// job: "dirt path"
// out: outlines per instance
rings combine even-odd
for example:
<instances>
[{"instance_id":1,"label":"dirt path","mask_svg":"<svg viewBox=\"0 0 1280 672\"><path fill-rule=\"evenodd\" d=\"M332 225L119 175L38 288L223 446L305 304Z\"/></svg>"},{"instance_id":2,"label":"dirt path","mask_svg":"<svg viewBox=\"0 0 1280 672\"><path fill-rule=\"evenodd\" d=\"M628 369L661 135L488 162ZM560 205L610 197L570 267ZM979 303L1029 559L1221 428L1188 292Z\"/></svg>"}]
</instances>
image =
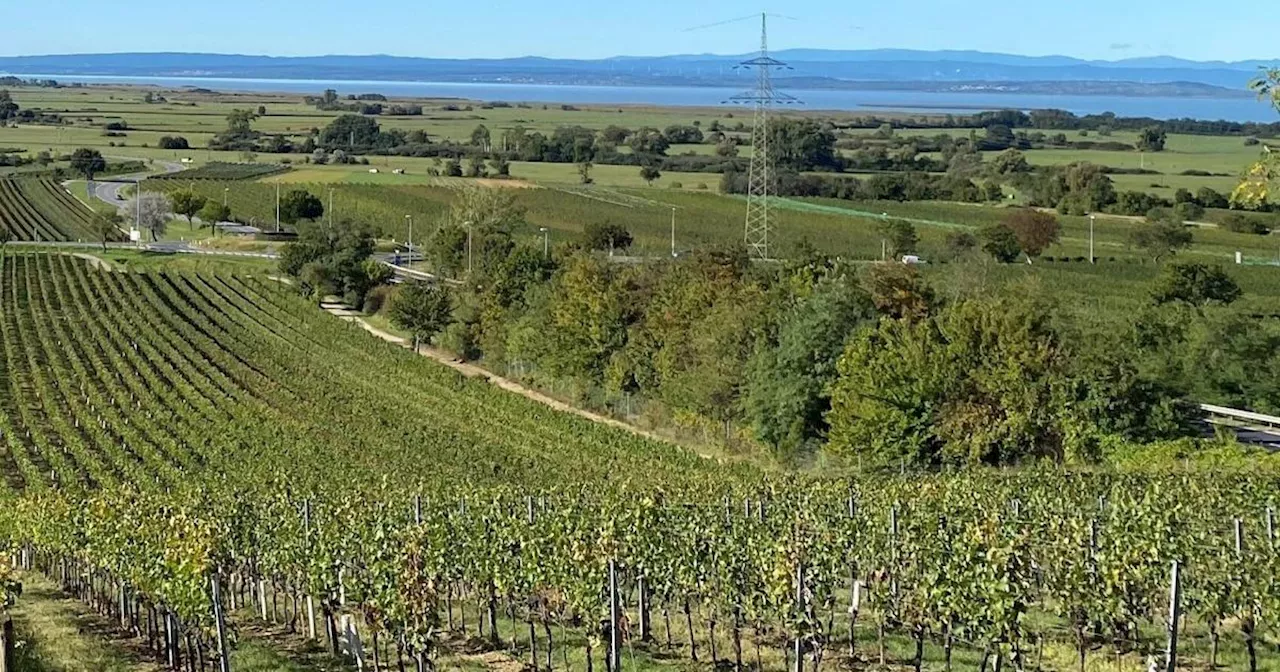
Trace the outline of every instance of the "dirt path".
<instances>
[{"instance_id":1,"label":"dirt path","mask_svg":"<svg viewBox=\"0 0 1280 672\"><path fill-rule=\"evenodd\" d=\"M459 361L448 353L428 347L418 349L419 354L428 357L457 371L468 377L479 377L496 386L538 402L560 411L574 414L592 421L622 429L653 440L669 443L674 442L655 433L634 426L624 422L570 405L477 366ZM368 332L384 340L407 348L411 347L410 341L372 326L357 313L338 304L322 303L322 308L341 319L357 323Z\"/></svg>"}]
</instances>

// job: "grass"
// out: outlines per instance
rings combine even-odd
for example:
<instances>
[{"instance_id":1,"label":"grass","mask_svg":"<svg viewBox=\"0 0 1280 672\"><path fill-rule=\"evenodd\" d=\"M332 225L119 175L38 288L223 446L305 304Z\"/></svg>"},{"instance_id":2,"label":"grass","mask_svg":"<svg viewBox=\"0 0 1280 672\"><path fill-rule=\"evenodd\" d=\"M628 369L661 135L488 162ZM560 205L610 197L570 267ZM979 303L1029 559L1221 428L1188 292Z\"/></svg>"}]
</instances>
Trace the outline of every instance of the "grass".
<instances>
[{"instance_id":1,"label":"grass","mask_svg":"<svg viewBox=\"0 0 1280 672\"><path fill-rule=\"evenodd\" d=\"M144 652L134 641L121 635L107 619L102 618L79 602L61 593L53 582L37 574L26 573L20 577L25 590L12 611L19 643L15 672L146 672L161 670L160 666L146 660Z\"/></svg>"}]
</instances>

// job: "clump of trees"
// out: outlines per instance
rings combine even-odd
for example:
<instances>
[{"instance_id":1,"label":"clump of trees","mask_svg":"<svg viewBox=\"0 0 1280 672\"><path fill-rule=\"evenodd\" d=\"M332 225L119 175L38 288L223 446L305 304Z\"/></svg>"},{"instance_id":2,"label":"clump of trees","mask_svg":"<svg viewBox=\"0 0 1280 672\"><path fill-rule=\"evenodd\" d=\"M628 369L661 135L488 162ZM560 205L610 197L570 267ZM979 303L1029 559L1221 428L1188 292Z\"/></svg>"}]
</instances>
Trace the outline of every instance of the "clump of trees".
<instances>
[{"instance_id":1,"label":"clump of trees","mask_svg":"<svg viewBox=\"0 0 1280 672\"><path fill-rule=\"evenodd\" d=\"M347 305L362 306L369 291L390 281L392 270L371 258L374 248L374 239L368 227L362 224L345 221L333 226L314 223L298 226L298 239L284 246L279 258L279 268L287 276L294 279L301 293L318 301L329 295L339 295Z\"/></svg>"}]
</instances>

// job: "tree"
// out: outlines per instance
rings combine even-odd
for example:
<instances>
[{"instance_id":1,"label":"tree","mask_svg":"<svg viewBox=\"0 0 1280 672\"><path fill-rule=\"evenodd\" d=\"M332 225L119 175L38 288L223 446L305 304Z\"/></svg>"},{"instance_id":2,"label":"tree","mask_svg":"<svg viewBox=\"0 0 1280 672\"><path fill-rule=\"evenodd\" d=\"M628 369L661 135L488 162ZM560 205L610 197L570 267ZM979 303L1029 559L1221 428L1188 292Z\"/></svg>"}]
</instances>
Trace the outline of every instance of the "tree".
<instances>
[{"instance_id":1,"label":"tree","mask_svg":"<svg viewBox=\"0 0 1280 672\"><path fill-rule=\"evenodd\" d=\"M379 125L373 118L354 114L345 114L338 117L328 124L320 134L320 145L331 149L339 147L348 148L370 147L378 145L382 137Z\"/></svg>"},{"instance_id":2,"label":"tree","mask_svg":"<svg viewBox=\"0 0 1280 672\"><path fill-rule=\"evenodd\" d=\"M919 242L919 238L913 225L905 220L888 219L878 222L877 229L881 236L887 243L887 250L891 258L896 258L914 252Z\"/></svg>"},{"instance_id":3,"label":"tree","mask_svg":"<svg viewBox=\"0 0 1280 672\"><path fill-rule=\"evenodd\" d=\"M174 150L184 150L189 149L189 144L186 138L179 136L164 136L159 139L158 145L161 149Z\"/></svg>"},{"instance_id":4,"label":"tree","mask_svg":"<svg viewBox=\"0 0 1280 672\"><path fill-rule=\"evenodd\" d=\"M1206 186L1197 190L1195 199L1199 204L1205 208L1224 209L1228 208L1230 204L1226 195Z\"/></svg>"},{"instance_id":5,"label":"tree","mask_svg":"<svg viewBox=\"0 0 1280 672\"><path fill-rule=\"evenodd\" d=\"M601 133L601 138L614 146L624 143L631 134L631 130L615 125L608 125Z\"/></svg>"},{"instance_id":6,"label":"tree","mask_svg":"<svg viewBox=\"0 0 1280 672\"><path fill-rule=\"evenodd\" d=\"M935 306L935 295L931 287L926 284L914 266L895 262L884 262L871 265L863 281L863 286L868 293L874 306L881 313L897 319L920 319L927 316Z\"/></svg>"},{"instance_id":7,"label":"tree","mask_svg":"<svg viewBox=\"0 0 1280 672\"><path fill-rule=\"evenodd\" d=\"M1270 233L1270 229L1263 221L1238 213L1232 213L1223 218L1221 226L1225 230L1237 233L1246 233L1260 235L1266 235Z\"/></svg>"},{"instance_id":8,"label":"tree","mask_svg":"<svg viewBox=\"0 0 1280 672\"><path fill-rule=\"evenodd\" d=\"M226 116L227 122L226 135L233 137L244 137L252 135L252 122L257 119L257 115L253 111L248 110L235 109Z\"/></svg>"},{"instance_id":9,"label":"tree","mask_svg":"<svg viewBox=\"0 0 1280 672\"><path fill-rule=\"evenodd\" d=\"M6 121L16 115L19 109L19 105L13 100L9 91L0 89L0 122Z\"/></svg>"},{"instance_id":10,"label":"tree","mask_svg":"<svg viewBox=\"0 0 1280 672\"><path fill-rule=\"evenodd\" d=\"M983 242L982 249L998 261L1002 263L1010 263L1016 260L1022 248L1015 233L1006 224L994 224L980 229L979 236Z\"/></svg>"},{"instance_id":11,"label":"tree","mask_svg":"<svg viewBox=\"0 0 1280 672\"><path fill-rule=\"evenodd\" d=\"M491 135L489 129L483 124L479 124L473 130L470 136L470 144L478 148L482 151L486 152L490 151L491 143Z\"/></svg>"},{"instance_id":12,"label":"tree","mask_svg":"<svg viewBox=\"0 0 1280 672\"><path fill-rule=\"evenodd\" d=\"M991 163L991 170L995 175L1006 176L1030 173L1031 167L1024 153L1016 149L1011 148L1003 151L994 158Z\"/></svg>"},{"instance_id":13,"label":"tree","mask_svg":"<svg viewBox=\"0 0 1280 672\"><path fill-rule=\"evenodd\" d=\"M829 450L838 455L865 457L871 465L923 464L1002 464L1033 456L1061 457L1073 447L1064 445L1071 428L1092 426L1093 417L1068 405L1055 403L1055 394L1070 383L1069 361L1049 317L1035 307L995 301L968 301L953 306L930 318L915 321L883 320L873 329L862 330L854 336L838 362L838 379L832 384Z\"/></svg>"},{"instance_id":14,"label":"tree","mask_svg":"<svg viewBox=\"0 0 1280 672\"><path fill-rule=\"evenodd\" d=\"M219 202L214 200L208 200L203 206L199 212L199 217L204 225L211 227L216 232L218 223L229 221L231 214L231 209Z\"/></svg>"},{"instance_id":15,"label":"tree","mask_svg":"<svg viewBox=\"0 0 1280 672\"><path fill-rule=\"evenodd\" d=\"M499 155L490 161L490 170L493 175L501 177L505 177L510 176L510 162L504 157Z\"/></svg>"},{"instance_id":16,"label":"tree","mask_svg":"<svg viewBox=\"0 0 1280 672\"><path fill-rule=\"evenodd\" d=\"M1173 263L1165 267L1161 275L1156 281L1152 296L1156 304L1178 302L1199 309L1209 304L1230 304L1240 297L1243 292L1231 276L1220 266L1193 262Z\"/></svg>"},{"instance_id":17,"label":"tree","mask_svg":"<svg viewBox=\"0 0 1280 672\"><path fill-rule=\"evenodd\" d=\"M589 185L593 183L591 172L593 165L591 161L585 161L578 164L578 171L580 179L580 183L584 185Z\"/></svg>"},{"instance_id":18,"label":"tree","mask_svg":"<svg viewBox=\"0 0 1280 672\"><path fill-rule=\"evenodd\" d=\"M101 243L103 251L107 251L107 243L120 239L122 218L117 211L97 211L90 222L90 227L95 236Z\"/></svg>"},{"instance_id":19,"label":"tree","mask_svg":"<svg viewBox=\"0 0 1280 672\"><path fill-rule=\"evenodd\" d=\"M192 218L206 205L207 199L190 189L183 189L170 194L174 212L187 218L190 227L194 227Z\"/></svg>"},{"instance_id":20,"label":"tree","mask_svg":"<svg viewBox=\"0 0 1280 672\"><path fill-rule=\"evenodd\" d=\"M953 259L963 256L967 254L978 246L978 241L976 237L973 233L966 231L954 231L948 233L945 238L944 245L948 257Z\"/></svg>"},{"instance_id":21,"label":"tree","mask_svg":"<svg viewBox=\"0 0 1280 672\"><path fill-rule=\"evenodd\" d=\"M388 317L397 327L410 331L414 338L415 353L421 343L429 343L435 335L445 330L453 321L453 300L448 290L444 286L417 282L400 286L394 290L388 302Z\"/></svg>"},{"instance_id":22,"label":"tree","mask_svg":"<svg viewBox=\"0 0 1280 672\"><path fill-rule=\"evenodd\" d=\"M1196 202L1190 201L1175 204L1172 213L1179 221L1186 222L1196 221L1203 217L1205 212L1205 208Z\"/></svg>"},{"instance_id":23,"label":"tree","mask_svg":"<svg viewBox=\"0 0 1280 672\"><path fill-rule=\"evenodd\" d=\"M454 158L449 160L445 163L444 170L444 175L450 177L462 177L463 173L462 165L458 159Z\"/></svg>"},{"instance_id":24,"label":"tree","mask_svg":"<svg viewBox=\"0 0 1280 672\"><path fill-rule=\"evenodd\" d=\"M647 185L652 186L653 182L661 178L661 173L658 168L652 165L643 165L640 170L640 177L645 181Z\"/></svg>"},{"instance_id":25,"label":"tree","mask_svg":"<svg viewBox=\"0 0 1280 672\"><path fill-rule=\"evenodd\" d=\"M150 232L152 240L156 241L165 234L173 212L172 204L166 195L155 192L143 192L136 195L125 204L124 211L131 214L140 228Z\"/></svg>"},{"instance_id":26,"label":"tree","mask_svg":"<svg viewBox=\"0 0 1280 672\"><path fill-rule=\"evenodd\" d=\"M285 245L280 254L279 267L284 274L298 280L298 288L304 296L320 298L331 293L341 294L348 305L363 306L366 292L374 286L373 279L366 264L374 250L374 240L367 224L344 221L335 226L325 226L314 223L298 225L298 239Z\"/></svg>"},{"instance_id":27,"label":"tree","mask_svg":"<svg viewBox=\"0 0 1280 672\"><path fill-rule=\"evenodd\" d=\"M1012 231L1020 250L1027 256L1028 262L1037 257L1051 245L1057 242L1060 236L1060 225L1056 217L1048 213L1031 209L1019 209L1011 212L1003 218L1003 225Z\"/></svg>"},{"instance_id":28,"label":"tree","mask_svg":"<svg viewBox=\"0 0 1280 672\"><path fill-rule=\"evenodd\" d=\"M1142 129L1139 133L1138 139L1135 145L1141 151L1159 152L1164 150L1167 137L1166 131L1159 127L1152 126Z\"/></svg>"},{"instance_id":29,"label":"tree","mask_svg":"<svg viewBox=\"0 0 1280 672\"><path fill-rule=\"evenodd\" d=\"M94 175L106 169L107 165L106 161L98 150L86 148L78 148L72 154L70 160L70 165L73 170L85 176L86 179L92 180Z\"/></svg>"},{"instance_id":30,"label":"tree","mask_svg":"<svg viewBox=\"0 0 1280 672\"><path fill-rule=\"evenodd\" d=\"M811 265L798 270L805 274L816 272L821 273L807 294L800 296L776 318L776 333L758 339L745 366L742 402L745 418L761 441L772 447L781 459L803 458L807 448L825 439L828 429L826 415L830 408L830 385L836 378L836 364L852 334L875 319L875 311L868 297L839 266L828 268Z\"/></svg>"},{"instance_id":31,"label":"tree","mask_svg":"<svg viewBox=\"0 0 1280 672\"><path fill-rule=\"evenodd\" d=\"M1130 245L1146 251L1156 262L1161 259L1189 246L1192 242L1193 238L1192 232L1182 223L1172 218L1172 214L1165 214L1150 223L1138 227L1130 234Z\"/></svg>"},{"instance_id":32,"label":"tree","mask_svg":"<svg viewBox=\"0 0 1280 672\"><path fill-rule=\"evenodd\" d=\"M614 265L583 253L568 258L553 279L546 323L543 336L548 342L547 354L542 359L552 375L567 375L593 382L601 381L609 359L627 342L627 327L632 309L626 295L615 276Z\"/></svg>"},{"instance_id":33,"label":"tree","mask_svg":"<svg viewBox=\"0 0 1280 672\"><path fill-rule=\"evenodd\" d=\"M648 127L644 127L633 133L627 143L636 154L664 155L670 144L662 133L656 129Z\"/></svg>"},{"instance_id":34,"label":"tree","mask_svg":"<svg viewBox=\"0 0 1280 672\"><path fill-rule=\"evenodd\" d=\"M624 250L630 247L633 241L633 237L627 229L621 225L607 222L603 223L589 222L584 228L584 243L588 250L608 250L611 256L615 250Z\"/></svg>"},{"instance_id":35,"label":"tree","mask_svg":"<svg viewBox=\"0 0 1280 672\"><path fill-rule=\"evenodd\" d=\"M316 221L324 215L325 207L321 199L304 189L289 190L281 199L280 206L280 218L283 223L292 225L301 220Z\"/></svg>"}]
</instances>

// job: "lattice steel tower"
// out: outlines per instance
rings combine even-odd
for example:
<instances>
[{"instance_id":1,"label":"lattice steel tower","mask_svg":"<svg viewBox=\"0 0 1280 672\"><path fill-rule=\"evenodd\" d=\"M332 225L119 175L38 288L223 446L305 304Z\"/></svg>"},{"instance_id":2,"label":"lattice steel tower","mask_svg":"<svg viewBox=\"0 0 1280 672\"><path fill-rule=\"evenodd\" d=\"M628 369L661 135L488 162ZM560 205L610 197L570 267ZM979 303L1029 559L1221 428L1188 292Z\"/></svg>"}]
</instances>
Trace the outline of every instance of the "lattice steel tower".
<instances>
[{"instance_id":1,"label":"lattice steel tower","mask_svg":"<svg viewBox=\"0 0 1280 672\"><path fill-rule=\"evenodd\" d=\"M772 157L769 146L769 116L774 105L800 104L799 99L773 89L772 71L790 69L786 64L769 56L767 37L767 14L761 14L761 47L759 56L741 63L735 68L756 70L757 84L754 90L731 97L728 102L754 106L752 141L753 152L750 164L745 232L745 242L751 257L763 259L769 258L768 250L771 227L769 198L774 188L774 175Z\"/></svg>"}]
</instances>

